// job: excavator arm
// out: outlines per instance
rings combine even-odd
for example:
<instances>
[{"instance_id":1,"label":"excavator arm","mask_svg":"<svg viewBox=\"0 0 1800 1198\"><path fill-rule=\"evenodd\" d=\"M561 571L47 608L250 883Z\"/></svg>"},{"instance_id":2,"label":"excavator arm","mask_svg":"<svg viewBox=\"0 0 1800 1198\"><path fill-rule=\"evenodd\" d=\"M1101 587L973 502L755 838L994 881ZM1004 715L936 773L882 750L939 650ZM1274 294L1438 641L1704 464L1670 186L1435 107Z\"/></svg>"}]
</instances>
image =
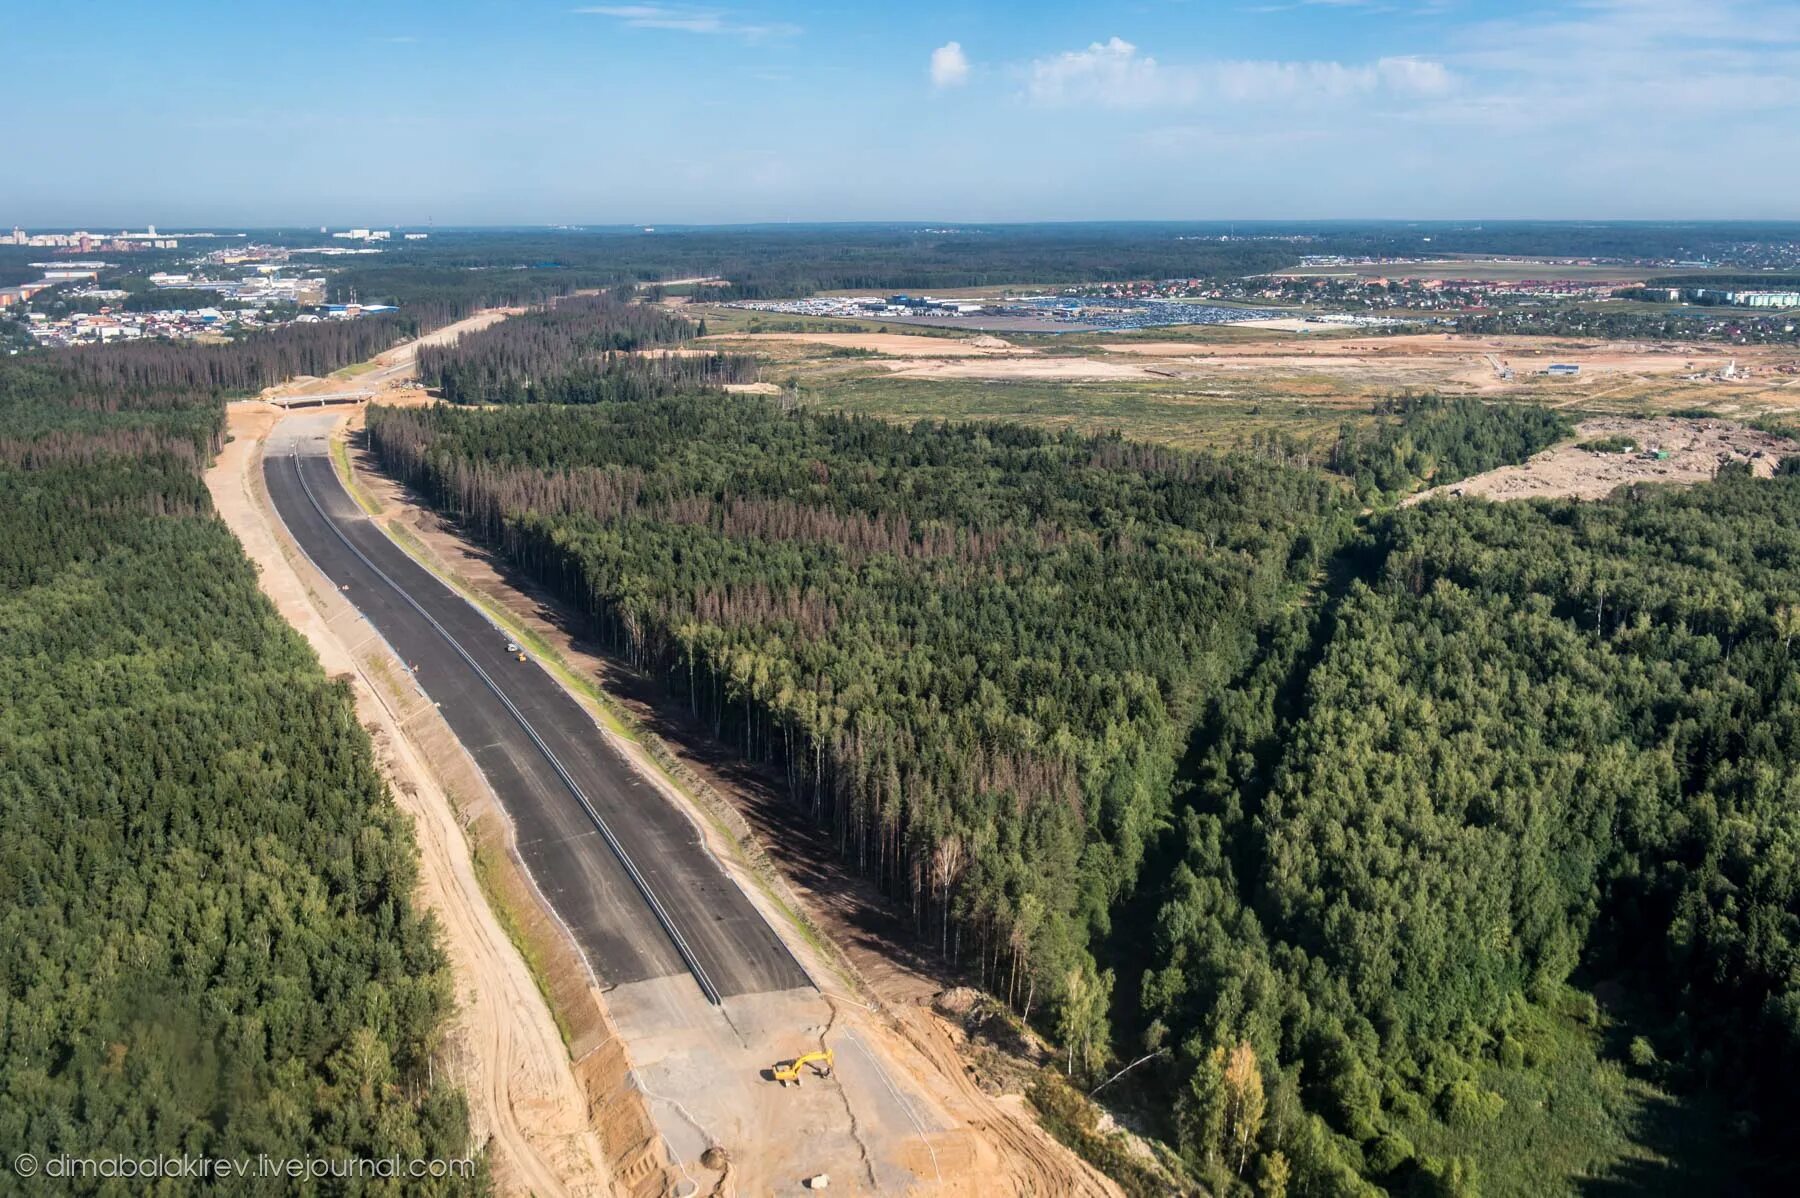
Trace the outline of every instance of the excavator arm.
<instances>
[{"instance_id":1,"label":"excavator arm","mask_svg":"<svg viewBox=\"0 0 1800 1198\"><path fill-rule=\"evenodd\" d=\"M831 1074L834 1064L834 1052L830 1049L805 1053L791 1061L779 1064L773 1068L773 1077L785 1087L789 1084L800 1084L804 1069L810 1065L814 1074L820 1077L825 1077Z\"/></svg>"}]
</instances>

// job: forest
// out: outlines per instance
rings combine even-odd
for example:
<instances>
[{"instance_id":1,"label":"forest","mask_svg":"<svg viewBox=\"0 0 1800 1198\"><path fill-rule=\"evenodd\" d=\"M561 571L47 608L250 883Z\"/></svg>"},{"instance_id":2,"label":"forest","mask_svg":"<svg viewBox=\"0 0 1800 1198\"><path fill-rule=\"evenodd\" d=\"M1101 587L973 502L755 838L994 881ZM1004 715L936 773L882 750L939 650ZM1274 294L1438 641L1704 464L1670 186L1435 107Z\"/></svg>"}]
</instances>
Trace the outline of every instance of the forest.
<instances>
[{"instance_id":1,"label":"forest","mask_svg":"<svg viewBox=\"0 0 1800 1198\"><path fill-rule=\"evenodd\" d=\"M1408 491L1422 481L1440 485L1525 459L1573 433L1573 425L1558 411L1533 404L1485 403L1472 397L1405 396L1379 402L1373 409L1374 423L1346 421L1327 457L1330 469L1352 480L1359 494L1371 500Z\"/></svg>"},{"instance_id":2,"label":"forest","mask_svg":"<svg viewBox=\"0 0 1800 1198\"><path fill-rule=\"evenodd\" d=\"M577 291L691 277L726 280L697 290L698 299L784 298L832 289L894 290L971 287L1005 283L1068 283L1151 277L1220 277L1276 269L1293 261L1294 248L1280 241L1225 240L1227 225L1208 226L1209 236L1194 236L1197 226L1150 224L1069 224L1022 226L959 226L952 231L889 225L814 225L641 229L448 233L394 247L372 262L354 264L333 277L331 298L393 301L423 320L446 323L484 306L539 304Z\"/></svg>"},{"instance_id":3,"label":"forest","mask_svg":"<svg viewBox=\"0 0 1800 1198\"><path fill-rule=\"evenodd\" d=\"M1800 225L1776 223L1487 222L1469 227L1452 222L1073 222L1030 225L958 225L942 229L890 224L771 225L728 227L589 228L572 230L448 231L391 247L376 259L354 263L332 277L331 298L394 302L426 324L444 324L486 306L534 305L581 290L696 277L726 281L696 288L700 300L786 298L830 290L908 291L1018 284L1077 284L1136 279L1241 277L1289 267L1305 254L1435 257L1453 254L1507 254L1669 260L1705 259L1753 270L1790 257Z\"/></svg>"},{"instance_id":4,"label":"forest","mask_svg":"<svg viewBox=\"0 0 1800 1198\"><path fill-rule=\"evenodd\" d=\"M1566 1192L1573 1180L1505 1138L1557 1135L1545 1104L1572 1100L1547 1078L1594 1070L1735 1111L1711 1135L1740 1188L1764 1188L1794 1163L1783 1133L1800 1039L1800 838L1793 826L1800 712L1787 658L1800 618L1800 473L1763 481L1732 473L1696 490L1637 488L1596 504L1444 502L1356 517L1360 505L1525 457L1569 432L1558 413L1462 400L1399 398L1341 436L1325 471L993 424L894 424L715 393L484 410L372 409L369 440L384 465L587 614L608 649L654 676L723 742L776 773L852 863L909 913L922 940L1050 1036L1080 1079L1150 1053L1123 1091L1215 1194ZM1696 1180L1677 1159L1649 1187L1678 1193ZM1582 1065L1575 1041L1615 1055Z\"/></svg>"},{"instance_id":5,"label":"forest","mask_svg":"<svg viewBox=\"0 0 1800 1198\"><path fill-rule=\"evenodd\" d=\"M1209 1051L1249 1044L1271 1085L1345 1141L1334 1154L1306 1123L1262 1127L1243 1159L1304 1146L1306 1154L1390 1185L1474 1188L1475 1166L1418 1154L1407 1134L1436 1121L1470 1127L1525 1118L1483 1081L1497 1066L1550 1068L1554 1012L1594 1020L1592 992L1636 995L1632 1067L1678 1090L1724 1092L1739 1112L1731 1145L1743 1177L1670 1178L1661 1189L1769 1190L1793 1163L1786 1128L1800 1043L1795 806L1800 707L1788 658L1799 623L1800 476L1763 481L1736 474L1692 491L1638 489L1596 504L1439 502L1377 518L1355 550L1361 568L1329 605L1270 629L1262 662L1201 723L1198 766L1180 802L1155 935L1138 1002L1138 1030L1182 1046L1169 1081L1196 1068L1176 1111L1183 1143L1230 1164L1216 1106L1229 1089Z\"/></svg>"},{"instance_id":6,"label":"forest","mask_svg":"<svg viewBox=\"0 0 1800 1198\"><path fill-rule=\"evenodd\" d=\"M607 292L569 297L458 338L452 345L419 347L419 377L452 402L515 403L535 402L570 403L649 399L721 384L755 381L759 364L753 355L697 352L661 353L705 332L705 324Z\"/></svg>"},{"instance_id":7,"label":"forest","mask_svg":"<svg viewBox=\"0 0 1800 1198\"><path fill-rule=\"evenodd\" d=\"M274 612L232 533L214 516L200 473L223 431L217 395L384 346L393 329L316 325L317 335L222 347L139 345L0 360L0 764L0 1154L271 1156L459 1158L474 1154L462 1095L431 1081L430 1063L454 1000L435 928L412 901L417 867L411 827L386 794L345 684L326 679L306 643ZM483 1192L486 1180L430 1184L430 1192ZM343 1192L398 1193L397 1183L371 1182ZM71 1190L122 1193L93 1177Z\"/></svg>"},{"instance_id":8,"label":"forest","mask_svg":"<svg viewBox=\"0 0 1800 1198\"><path fill-rule=\"evenodd\" d=\"M784 412L762 398L692 395L672 399L486 411L371 409L369 439L380 459L590 615L610 648L667 682L721 738L784 773L792 794L944 951L1029 1013L1062 1001L1072 986L1100 986L1087 945L1136 878L1147 840L1163 815L1174 757L1198 703L1245 663L1257 622L1309 577L1340 513L1337 490L1317 475L1245 459L1204 457L1129 443L996 425L898 427L872 419Z\"/></svg>"}]
</instances>

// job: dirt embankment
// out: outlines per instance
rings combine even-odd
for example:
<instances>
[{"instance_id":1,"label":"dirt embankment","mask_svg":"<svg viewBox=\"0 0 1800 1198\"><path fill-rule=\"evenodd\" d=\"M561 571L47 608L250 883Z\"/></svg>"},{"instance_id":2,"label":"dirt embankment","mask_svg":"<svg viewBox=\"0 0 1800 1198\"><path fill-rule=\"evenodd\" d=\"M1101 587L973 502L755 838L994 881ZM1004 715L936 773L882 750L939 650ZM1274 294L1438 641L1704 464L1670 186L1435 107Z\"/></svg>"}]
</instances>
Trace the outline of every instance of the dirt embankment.
<instances>
[{"instance_id":1,"label":"dirt embankment","mask_svg":"<svg viewBox=\"0 0 1800 1198\"><path fill-rule=\"evenodd\" d=\"M1800 454L1800 443L1729 421L1714 419L1603 417L1580 422L1573 438L1537 454L1522 464L1502 467L1417 494L1404 502L1409 505L1440 496L1475 496L1495 500L1538 498L1599 499L1621 486L1637 483L1694 484L1711 480L1723 464L1745 462L1758 477L1771 476L1782 458ZM1583 448L1587 444L1611 441L1601 449Z\"/></svg>"}]
</instances>

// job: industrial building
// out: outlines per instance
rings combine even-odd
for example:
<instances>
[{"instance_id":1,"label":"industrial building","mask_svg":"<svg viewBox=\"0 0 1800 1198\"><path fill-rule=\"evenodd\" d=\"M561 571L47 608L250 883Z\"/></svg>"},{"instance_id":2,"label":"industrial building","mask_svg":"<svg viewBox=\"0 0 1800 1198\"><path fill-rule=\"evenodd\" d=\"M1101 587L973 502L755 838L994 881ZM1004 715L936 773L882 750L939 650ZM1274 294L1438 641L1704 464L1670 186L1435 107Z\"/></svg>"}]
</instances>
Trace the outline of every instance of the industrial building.
<instances>
[{"instance_id":1,"label":"industrial building","mask_svg":"<svg viewBox=\"0 0 1800 1198\"><path fill-rule=\"evenodd\" d=\"M1757 308L1777 308L1800 307L1800 291L1750 290L1734 290L1702 288L1690 292L1693 298L1701 302Z\"/></svg>"}]
</instances>

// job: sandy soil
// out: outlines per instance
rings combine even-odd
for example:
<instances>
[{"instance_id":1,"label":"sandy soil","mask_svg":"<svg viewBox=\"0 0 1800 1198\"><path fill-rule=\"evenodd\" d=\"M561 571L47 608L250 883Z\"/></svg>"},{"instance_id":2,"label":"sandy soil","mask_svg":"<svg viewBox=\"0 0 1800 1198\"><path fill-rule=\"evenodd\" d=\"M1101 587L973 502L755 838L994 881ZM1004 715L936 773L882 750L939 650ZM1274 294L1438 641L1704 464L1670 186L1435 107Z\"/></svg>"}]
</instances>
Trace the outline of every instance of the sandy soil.
<instances>
[{"instance_id":1,"label":"sandy soil","mask_svg":"<svg viewBox=\"0 0 1800 1198\"><path fill-rule=\"evenodd\" d=\"M825 356L834 348L868 349L883 356L859 367L899 378L993 382L1150 383L1169 379L1202 386L1216 381L1225 396L1358 401L1410 389L1628 409L1639 406L1744 405L1800 406L1800 357L1790 348L1517 336L1481 337L1439 333L1381 335L1349 327L1309 324L1294 317L1258 322L1260 333L1228 339L1159 340L1153 335L1071 344L1072 354L1047 353L990 335L957 339L896 333L805 333L717 334L715 339L748 349L761 343L788 365L826 369L855 368ZM1575 376L1551 376L1546 369L1555 362L1579 366Z\"/></svg>"},{"instance_id":2,"label":"sandy soil","mask_svg":"<svg viewBox=\"0 0 1800 1198\"><path fill-rule=\"evenodd\" d=\"M1035 350L1014 345L996 337L952 338L890 333L800 333L767 332L714 334L700 340L710 341L787 342L872 351L899 357L928 357L932 358L1034 354Z\"/></svg>"},{"instance_id":3,"label":"sandy soil","mask_svg":"<svg viewBox=\"0 0 1800 1198\"><path fill-rule=\"evenodd\" d=\"M1310 322L1299 317L1281 317L1235 322L1234 327L1311 335L1315 334L1340 335L1347 331L1354 331L1354 326Z\"/></svg>"},{"instance_id":4,"label":"sandy soil","mask_svg":"<svg viewBox=\"0 0 1800 1198\"><path fill-rule=\"evenodd\" d=\"M1178 373L1163 367L1098 358L1069 356L1063 357L962 359L921 359L904 362L887 361L880 363L896 377L915 378L1077 382L1086 381L1142 380L1173 376Z\"/></svg>"},{"instance_id":5,"label":"sandy soil","mask_svg":"<svg viewBox=\"0 0 1800 1198\"><path fill-rule=\"evenodd\" d=\"M459 1003L441 1056L453 1080L468 1096L472 1134L486 1146L500 1192L545 1195L601 1195L615 1192L595 1129L588 1120L586 1094L576 1079L559 1032L523 959L508 939L482 893L455 808L401 725L413 716L399 706L406 698L359 659L376 637L306 564L292 556L260 491L260 446L283 413L269 405L253 402L230 405L230 441L205 476L216 507L257 566L262 587L284 617L307 637L328 673L351 679L358 717L370 731L380 766L397 804L413 819L422 864L417 898L440 922Z\"/></svg>"},{"instance_id":6,"label":"sandy soil","mask_svg":"<svg viewBox=\"0 0 1800 1198\"><path fill-rule=\"evenodd\" d=\"M1693 484L1710 480L1722 463L1746 461L1758 476L1768 477L1783 457L1800 453L1799 443L1722 420L1649 419L1604 417L1581 422L1573 439L1546 450L1519 465L1503 467L1411 497L1408 505L1438 496L1472 495L1495 500L1538 498L1601 499L1620 486L1635 483ZM1579 447L1582 442L1614 436L1635 439L1639 449L1626 453L1596 453ZM1657 460L1656 451L1668 452L1667 459Z\"/></svg>"},{"instance_id":7,"label":"sandy soil","mask_svg":"<svg viewBox=\"0 0 1800 1198\"><path fill-rule=\"evenodd\" d=\"M1573 402L1637 383L1666 387L1674 383L1692 391L1692 400L1718 398L1722 387L1730 391L1729 399L1786 398L1800 379L1800 365L1791 349L1780 347L1731 347L1708 344L1613 341L1517 336L1482 337L1432 333L1377 336L1323 326L1318 333L1259 342L1212 346L1182 341L1120 341L1100 345L1100 351L1116 356L1159 359L1187 378L1263 372L1274 389L1286 378L1301 376L1326 379L1348 392L1411 385L1485 394L1529 393L1540 399L1563 395ZM1579 375L1553 378L1544 372L1553 362L1578 365ZM1737 376L1727 384L1719 378L1729 363ZM1495 365L1511 370L1512 378L1504 378Z\"/></svg>"},{"instance_id":8,"label":"sandy soil","mask_svg":"<svg viewBox=\"0 0 1800 1198\"><path fill-rule=\"evenodd\" d=\"M892 941L871 934L873 891L845 875L828 853L786 857L769 850L741 773L644 730L639 739L614 740L665 792L707 814L700 824L710 847L784 936L825 994L818 996L764 995L731 1008L735 1037L676 1010L689 987L653 982L615 988L605 996L637 1063L641 1083L677 1157L691 1160L709 1140L729 1149L730 1181L740 1193L791 1189L796 1164L829 1162L833 1190L895 1189L944 1194L1115 1194L1117 1188L1050 1138L1016 1100L995 1099L973 1084L955 1046L960 1032L928 1005L942 986ZM568 668L606 686L611 695L634 694L641 683L573 633L579 625L553 599L523 583L375 469L365 454L352 451L360 485L437 568L551 645ZM771 1093L761 1074L772 1061L801 1052L816 1038L839 1051L839 1076L830 1083ZM822 934L815 943L795 934L781 907L801 911ZM651 759L651 738L673 757L680 787ZM626 699L623 707L636 716L653 714L641 700Z\"/></svg>"}]
</instances>

